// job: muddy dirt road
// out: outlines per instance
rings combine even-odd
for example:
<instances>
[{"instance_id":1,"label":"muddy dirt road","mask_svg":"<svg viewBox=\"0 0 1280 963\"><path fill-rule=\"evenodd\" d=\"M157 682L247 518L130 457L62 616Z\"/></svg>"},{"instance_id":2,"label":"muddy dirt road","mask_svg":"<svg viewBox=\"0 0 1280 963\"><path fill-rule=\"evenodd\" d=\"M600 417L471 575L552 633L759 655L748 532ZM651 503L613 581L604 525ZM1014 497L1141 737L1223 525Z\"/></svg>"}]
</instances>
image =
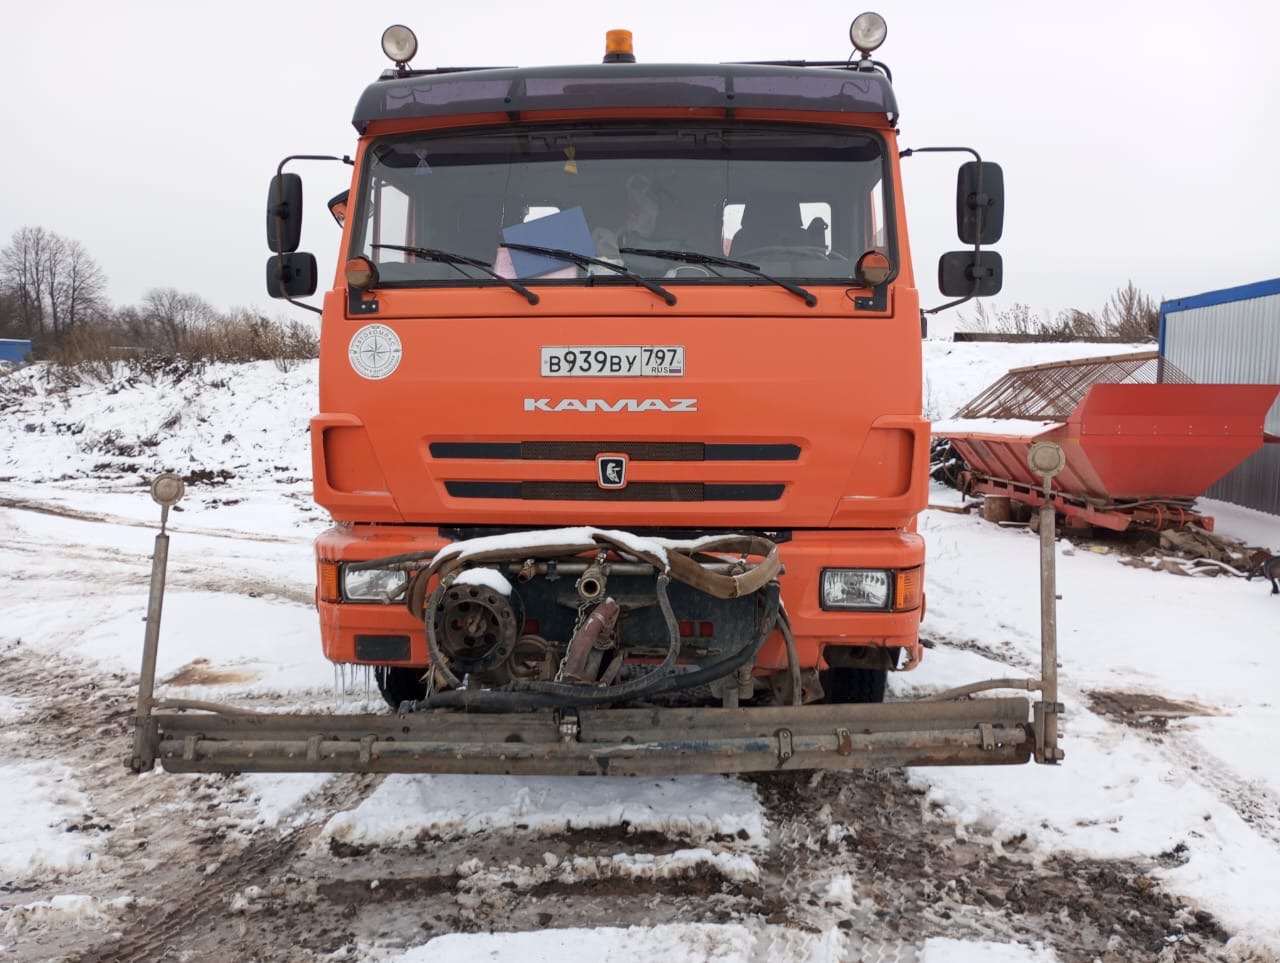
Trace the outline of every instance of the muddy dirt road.
<instances>
[{"instance_id":1,"label":"muddy dirt road","mask_svg":"<svg viewBox=\"0 0 1280 963\"><path fill-rule=\"evenodd\" d=\"M134 776L123 769L134 693L126 674L94 675L72 662L53 662L11 640L0 653L3 695L30 707L19 737L5 739L9 758L58 759L80 774L87 805L65 832L87 834L100 843L90 864L78 870L7 880L0 888L8 957L17 960L341 960L383 958L442 933L594 926L649 926L667 922L738 923L759 930L758 959L913 960L930 935L1045 944L1065 963L1149 960L1211 961L1245 959L1224 949L1229 934L1210 916L1163 892L1152 871L1181 859L1174 851L1147 862L1035 858L1017 845L957 831L900 772L762 776L747 780L768 818L765 840L743 831L703 836L636 830L624 822L590 830L532 831L515 824L483 832L426 834L403 846L351 845L323 832L332 815L350 810L377 788L383 777L289 777L311 785L286 812L262 816L249 777ZM83 898L67 906L68 892Z\"/></svg>"}]
</instances>

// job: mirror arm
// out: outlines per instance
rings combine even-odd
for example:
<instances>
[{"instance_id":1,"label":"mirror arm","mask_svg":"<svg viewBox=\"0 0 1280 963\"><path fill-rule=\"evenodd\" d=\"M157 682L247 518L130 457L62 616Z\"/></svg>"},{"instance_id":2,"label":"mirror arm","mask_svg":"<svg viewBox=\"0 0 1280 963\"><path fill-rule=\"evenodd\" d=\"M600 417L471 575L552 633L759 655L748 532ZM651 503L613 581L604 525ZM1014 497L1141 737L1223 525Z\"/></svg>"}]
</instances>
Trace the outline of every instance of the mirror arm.
<instances>
[{"instance_id":1,"label":"mirror arm","mask_svg":"<svg viewBox=\"0 0 1280 963\"><path fill-rule=\"evenodd\" d=\"M277 177L283 174L285 165L291 161L298 160L312 160L339 161L350 166L354 166L354 160L348 155L323 155L304 154L300 155L288 155L279 162L277 169ZM280 283L280 298L297 307L319 314L323 313L321 309L289 297L285 293L285 282L282 276ZM277 214L277 247L282 247L284 203L283 198L278 196L275 210Z\"/></svg>"},{"instance_id":2,"label":"mirror arm","mask_svg":"<svg viewBox=\"0 0 1280 963\"><path fill-rule=\"evenodd\" d=\"M282 299L295 306L312 312L318 315L322 315L323 313L322 309L290 297L285 297Z\"/></svg>"},{"instance_id":3,"label":"mirror arm","mask_svg":"<svg viewBox=\"0 0 1280 963\"><path fill-rule=\"evenodd\" d=\"M981 203L976 204L976 214L977 218L976 233L979 239L982 235L983 221L983 213L988 196L983 190L982 177L982 158L976 150L968 147L926 147L922 148L907 148L900 151L899 158L907 158L916 153L953 152L962 152L971 154L978 163L976 200ZM932 315L965 303L977 297L980 281L974 276L970 294L929 309L921 309L922 315ZM978 267L981 248L980 239L974 246L974 267Z\"/></svg>"},{"instance_id":4,"label":"mirror arm","mask_svg":"<svg viewBox=\"0 0 1280 963\"><path fill-rule=\"evenodd\" d=\"M976 216L976 234L979 240L982 236L984 210L990 197L983 189L982 177L983 171L983 165L981 156L975 149L967 147L925 147L921 148L905 148L899 152L899 158L907 158L919 153L961 152L971 154L977 163L977 184L973 199ZM975 256L980 253L981 246L980 241L974 247ZM956 303L962 303L976 295L972 295ZM951 305L944 305L940 310Z\"/></svg>"},{"instance_id":5,"label":"mirror arm","mask_svg":"<svg viewBox=\"0 0 1280 963\"><path fill-rule=\"evenodd\" d=\"M934 315L940 312L965 303L971 300L977 296L978 283L975 279L973 287L973 293L961 298L950 301L938 306L928 309L921 309L921 315Z\"/></svg>"}]
</instances>

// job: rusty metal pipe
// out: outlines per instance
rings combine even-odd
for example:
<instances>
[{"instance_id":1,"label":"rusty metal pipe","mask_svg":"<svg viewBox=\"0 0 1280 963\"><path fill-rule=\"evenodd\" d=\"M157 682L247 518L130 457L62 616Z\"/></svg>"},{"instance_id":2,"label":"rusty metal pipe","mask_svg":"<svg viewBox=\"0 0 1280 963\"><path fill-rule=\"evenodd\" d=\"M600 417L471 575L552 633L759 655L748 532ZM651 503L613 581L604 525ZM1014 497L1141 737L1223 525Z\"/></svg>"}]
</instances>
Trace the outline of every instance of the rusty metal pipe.
<instances>
[{"instance_id":1,"label":"rusty metal pipe","mask_svg":"<svg viewBox=\"0 0 1280 963\"><path fill-rule=\"evenodd\" d=\"M1000 689L1017 689L1029 691L1039 690L1042 686L1042 680L1038 679L1012 678L1004 678L977 682L949 689L923 697L920 701L948 701L961 698L979 692Z\"/></svg>"},{"instance_id":2,"label":"rusty metal pipe","mask_svg":"<svg viewBox=\"0 0 1280 963\"><path fill-rule=\"evenodd\" d=\"M613 598L607 598L596 606L572 638L568 646L564 663L564 677L572 682L595 682L584 677L589 655L602 638L606 638L613 629L620 613L620 606Z\"/></svg>"}]
</instances>

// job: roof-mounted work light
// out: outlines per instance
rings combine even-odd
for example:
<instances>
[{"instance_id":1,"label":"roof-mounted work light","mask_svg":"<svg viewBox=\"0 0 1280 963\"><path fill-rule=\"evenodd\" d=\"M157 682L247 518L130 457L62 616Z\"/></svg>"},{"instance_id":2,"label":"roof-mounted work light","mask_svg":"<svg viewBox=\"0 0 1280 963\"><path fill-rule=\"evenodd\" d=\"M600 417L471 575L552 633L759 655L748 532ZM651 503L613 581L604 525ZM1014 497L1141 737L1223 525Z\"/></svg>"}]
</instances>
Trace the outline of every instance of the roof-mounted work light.
<instances>
[{"instance_id":1,"label":"roof-mounted work light","mask_svg":"<svg viewBox=\"0 0 1280 963\"><path fill-rule=\"evenodd\" d=\"M404 68L417 52L417 41L416 36L411 29L404 25L394 24L385 30L381 39L381 44L384 54L400 68Z\"/></svg>"},{"instance_id":2,"label":"roof-mounted work light","mask_svg":"<svg viewBox=\"0 0 1280 963\"><path fill-rule=\"evenodd\" d=\"M850 39L853 45L861 54L864 60L869 58L871 53L883 44L887 34L887 26L885 20L880 14L873 12L864 12L856 17L853 21L850 28Z\"/></svg>"}]
</instances>

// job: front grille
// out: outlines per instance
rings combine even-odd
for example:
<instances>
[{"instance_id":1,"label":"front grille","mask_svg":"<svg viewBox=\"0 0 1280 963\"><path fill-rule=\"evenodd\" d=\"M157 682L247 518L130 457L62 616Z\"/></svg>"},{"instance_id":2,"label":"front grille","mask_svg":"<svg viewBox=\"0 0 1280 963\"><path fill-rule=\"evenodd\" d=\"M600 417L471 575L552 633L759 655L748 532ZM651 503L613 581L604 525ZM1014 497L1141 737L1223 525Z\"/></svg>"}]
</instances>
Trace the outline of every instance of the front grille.
<instances>
[{"instance_id":1,"label":"front grille","mask_svg":"<svg viewBox=\"0 0 1280 963\"><path fill-rule=\"evenodd\" d=\"M782 443L776 444L624 441L524 441L520 442L432 442L429 446L430 455L436 459L516 460L539 461L592 461L601 453L626 454L632 461L797 461L801 450L798 445Z\"/></svg>"},{"instance_id":2,"label":"front grille","mask_svg":"<svg viewBox=\"0 0 1280 963\"><path fill-rule=\"evenodd\" d=\"M763 537L780 544L792 541L793 532L786 529L749 529L743 528L721 529L657 527L651 526L628 526L627 530L637 536L645 538L663 538L677 540L687 540L728 535ZM510 534L514 531L541 531L550 530L560 527L552 525L538 525L514 527L509 525L471 525L467 526L440 526L439 533L442 538L456 541Z\"/></svg>"},{"instance_id":3,"label":"front grille","mask_svg":"<svg viewBox=\"0 0 1280 963\"><path fill-rule=\"evenodd\" d=\"M543 500L683 502L728 501L775 501L781 498L785 486L781 484L731 484L638 482L619 489L604 489L592 482L568 482L546 481L527 482L445 481L446 490L452 497L525 500Z\"/></svg>"},{"instance_id":4,"label":"front grille","mask_svg":"<svg viewBox=\"0 0 1280 963\"><path fill-rule=\"evenodd\" d=\"M605 452L625 454L633 461L705 461L704 444L695 442L580 442L532 441L520 443L520 458L524 460L592 460L599 454Z\"/></svg>"}]
</instances>

